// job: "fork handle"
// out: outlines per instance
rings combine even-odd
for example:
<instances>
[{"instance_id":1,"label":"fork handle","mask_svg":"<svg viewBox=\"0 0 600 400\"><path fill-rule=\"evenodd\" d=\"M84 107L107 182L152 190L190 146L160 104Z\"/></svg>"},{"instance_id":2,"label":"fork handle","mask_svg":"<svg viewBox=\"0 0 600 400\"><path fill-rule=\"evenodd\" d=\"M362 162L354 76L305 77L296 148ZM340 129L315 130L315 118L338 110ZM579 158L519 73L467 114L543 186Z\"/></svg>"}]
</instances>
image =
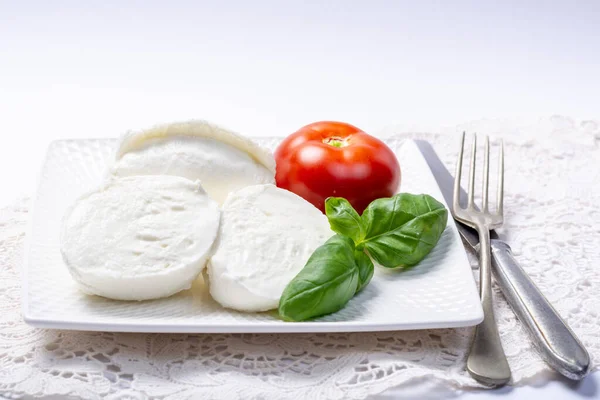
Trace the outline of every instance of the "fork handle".
<instances>
[{"instance_id":1,"label":"fork handle","mask_svg":"<svg viewBox=\"0 0 600 400\"><path fill-rule=\"evenodd\" d=\"M590 359L587 351L557 312L528 276L515 259L509 246L501 240L491 240L493 259L492 266L498 283L516 315L527 327L534 344L543 358L556 370L570 379L579 380L586 376L589 369Z\"/></svg>"},{"instance_id":2,"label":"fork handle","mask_svg":"<svg viewBox=\"0 0 600 400\"><path fill-rule=\"evenodd\" d=\"M484 314L484 321L476 327L475 335L467 361L467 370L478 381L491 385L504 385L510 380L511 372L500 340L494 315L491 282L491 267L490 234L488 228L480 226L478 230L480 241L479 251L480 267L480 290L481 302Z\"/></svg>"}]
</instances>

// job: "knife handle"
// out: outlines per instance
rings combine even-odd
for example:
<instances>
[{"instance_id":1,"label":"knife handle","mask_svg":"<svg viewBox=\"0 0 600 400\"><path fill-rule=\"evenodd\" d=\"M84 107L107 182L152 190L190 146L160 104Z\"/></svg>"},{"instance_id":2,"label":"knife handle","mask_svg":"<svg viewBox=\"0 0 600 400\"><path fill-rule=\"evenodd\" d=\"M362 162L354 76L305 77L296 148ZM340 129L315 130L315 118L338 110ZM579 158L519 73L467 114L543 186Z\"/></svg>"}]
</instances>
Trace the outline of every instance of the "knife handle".
<instances>
[{"instance_id":1,"label":"knife handle","mask_svg":"<svg viewBox=\"0 0 600 400\"><path fill-rule=\"evenodd\" d=\"M588 353L576 336L514 258L510 247L501 240L491 240L492 266L496 280L519 320L527 326L534 343L541 355L549 365L568 378L575 380L581 380L588 373L590 361Z\"/></svg>"}]
</instances>

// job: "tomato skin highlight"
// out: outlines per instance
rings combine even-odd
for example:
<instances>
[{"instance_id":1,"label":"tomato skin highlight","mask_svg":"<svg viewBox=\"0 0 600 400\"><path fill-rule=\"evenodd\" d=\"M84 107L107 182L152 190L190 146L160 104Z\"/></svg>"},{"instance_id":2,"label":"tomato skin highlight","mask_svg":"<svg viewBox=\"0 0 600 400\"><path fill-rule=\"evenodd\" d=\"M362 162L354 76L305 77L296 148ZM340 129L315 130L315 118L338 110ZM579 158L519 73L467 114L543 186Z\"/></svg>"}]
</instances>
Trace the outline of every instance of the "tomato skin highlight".
<instances>
[{"instance_id":1,"label":"tomato skin highlight","mask_svg":"<svg viewBox=\"0 0 600 400\"><path fill-rule=\"evenodd\" d=\"M278 187L294 192L308 201L324 212L324 204L327 197L333 196L346 198L360 215L370 202L378 198L392 196L397 192L401 178L400 166L396 157L389 147L380 140L347 123L330 121L323 121L307 125L285 138L275 151L276 168L276 183Z\"/></svg>"}]
</instances>

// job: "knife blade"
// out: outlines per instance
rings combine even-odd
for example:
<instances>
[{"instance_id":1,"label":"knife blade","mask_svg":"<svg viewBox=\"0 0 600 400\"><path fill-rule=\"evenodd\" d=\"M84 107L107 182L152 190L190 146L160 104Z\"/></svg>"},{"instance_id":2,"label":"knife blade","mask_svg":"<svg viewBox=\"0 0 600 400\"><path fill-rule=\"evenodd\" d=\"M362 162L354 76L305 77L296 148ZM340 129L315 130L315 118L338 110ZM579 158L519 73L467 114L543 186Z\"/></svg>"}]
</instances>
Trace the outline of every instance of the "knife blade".
<instances>
[{"instance_id":1,"label":"knife blade","mask_svg":"<svg viewBox=\"0 0 600 400\"><path fill-rule=\"evenodd\" d=\"M495 279L517 317L527 328L529 334L535 346L542 357L550 366L568 378L576 380L584 379L589 370L590 359L587 351L576 336L518 263L508 245L500 239L495 231L490 231L491 241L492 268ZM437 155L434 149L428 142L421 140L414 140L427 162L439 186L447 204L452 204L454 179ZM479 250L479 237L473 229L455 221L458 230L465 243L475 251ZM465 191L461 189L462 199L466 198Z\"/></svg>"}]
</instances>

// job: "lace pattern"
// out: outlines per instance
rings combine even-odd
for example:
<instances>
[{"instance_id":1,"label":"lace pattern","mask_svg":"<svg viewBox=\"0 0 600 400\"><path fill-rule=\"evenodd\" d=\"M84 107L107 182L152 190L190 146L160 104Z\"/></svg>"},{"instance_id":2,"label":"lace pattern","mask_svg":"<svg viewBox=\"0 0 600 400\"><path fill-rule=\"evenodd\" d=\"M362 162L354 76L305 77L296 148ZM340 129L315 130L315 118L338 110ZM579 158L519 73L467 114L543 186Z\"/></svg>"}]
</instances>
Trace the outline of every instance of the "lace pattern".
<instances>
[{"instance_id":1,"label":"lace pattern","mask_svg":"<svg viewBox=\"0 0 600 400\"><path fill-rule=\"evenodd\" d=\"M473 328L371 333L289 334L143 334L59 331L35 329L23 323L20 312L20 272L29 201L23 200L0 211L0 393L7 395L70 395L88 399L105 398L113 399L252 398L309 398L360 399L421 377L436 379L454 388L481 387L463 370ZM587 347L596 370L600 355L600 248L600 188L600 170L597 166L600 158L600 124L595 121L578 122L564 117L553 117L530 123L485 120L450 129L442 134L404 134L400 136L429 140L447 166L454 166L456 154L456 136L446 134L462 129L504 136L506 151L506 223L501 233L511 245L516 257ZM550 369L536 353L524 330L495 286L496 313L503 344L513 373L512 384L517 385ZM397 130L389 128L382 135L397 134Z\"/></svg>"}]
</instances>

